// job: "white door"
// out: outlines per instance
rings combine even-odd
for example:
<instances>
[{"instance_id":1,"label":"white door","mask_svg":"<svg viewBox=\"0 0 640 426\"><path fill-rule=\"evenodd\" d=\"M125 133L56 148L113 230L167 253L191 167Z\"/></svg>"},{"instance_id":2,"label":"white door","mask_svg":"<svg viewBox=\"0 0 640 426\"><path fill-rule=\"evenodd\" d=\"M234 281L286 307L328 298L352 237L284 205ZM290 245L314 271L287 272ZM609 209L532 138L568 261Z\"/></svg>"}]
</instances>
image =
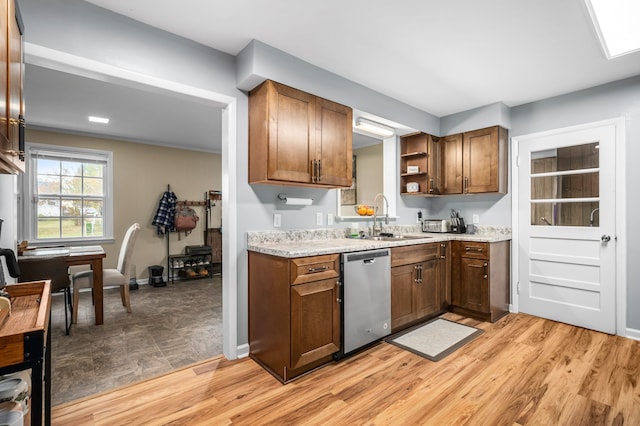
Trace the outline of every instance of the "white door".
<instances>
[{"instance_id":1,"label":"white door","mask_svg":"<svg viewBox=\"0 0 640 426\"><path fill-rule=\"evenodd\" d=\"M612 334L616 332L615 154L616 128L614 124L600 125L595 127L570 130L547 135L517 138L518 208L518 264L519 308L521 312Z\"/></svg>"}]
</instances>

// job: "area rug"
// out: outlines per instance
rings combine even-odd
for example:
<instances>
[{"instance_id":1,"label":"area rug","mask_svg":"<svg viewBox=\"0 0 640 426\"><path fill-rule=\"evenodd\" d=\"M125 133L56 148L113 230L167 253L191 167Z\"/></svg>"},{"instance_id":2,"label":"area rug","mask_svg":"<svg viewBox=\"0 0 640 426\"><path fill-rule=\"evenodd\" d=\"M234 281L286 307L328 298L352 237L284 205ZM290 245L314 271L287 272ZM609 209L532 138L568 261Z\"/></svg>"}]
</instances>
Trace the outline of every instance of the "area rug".
<instances>
[{"instance_id":1,"label":"area rug","mask_svg":"<svg viewBox=\"0 0 640 426\"><path fill-rule=\"evenodd\" d=\"M403 331L387 338L386 341L399 347L426 358L432 361L438 361L440 360L471 341L484 332L482 330L441 318L436 318L428 322Z\"/></svg>"}]
</instances>

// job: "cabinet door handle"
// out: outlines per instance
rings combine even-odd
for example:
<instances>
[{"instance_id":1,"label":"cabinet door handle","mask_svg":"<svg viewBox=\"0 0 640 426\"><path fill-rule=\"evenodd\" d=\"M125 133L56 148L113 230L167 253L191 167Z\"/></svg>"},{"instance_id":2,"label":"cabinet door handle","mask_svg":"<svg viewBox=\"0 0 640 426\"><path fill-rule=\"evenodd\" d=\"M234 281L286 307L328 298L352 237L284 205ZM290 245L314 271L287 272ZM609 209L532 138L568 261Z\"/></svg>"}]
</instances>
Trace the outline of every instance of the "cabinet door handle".
<instances>
[{"instance_id":1,"label":"cabinet door handle","mask_svg":"<svg viewBox=\"0 0 640 426\"><path fill-rule=\"evenodd\" d=\"M322 171L321 170L321 160L317 160L318 164L317 179L318 182L322 181L321 180Z\"/></svg>"},{"instance_id":2,"label":"cabinet door handle","mask_svg":"<svg viewBox=\"0 0 640 426\"><path fill-rule=\"evenodd\" d=\"M482 278L487 279L488 275L487 271L488 263L486 262L485 261L483 265L484 271L484 277Z\"/></svg>"},{"instance_id":3,"label":"cabinet door handle","mask_svg":"<svg viewBox=\"0 0 640 426\"><path fill-rule=\"evenodd\" d=\"M21 114L19 115L18 126L18 132L19 149L18 147L20 159L24 161L25 139L25 129L26 123L23 115Z\"/></svg>"},{"instance_id":4,"label":"cabinet door handle","mask_svg":"<svg viewBox=\"0 0 640 426\"><path fill-rule=\"evenodd\" d=\"M431 178L429 180L429 193L433 193L434 191L434 180L435 179Z\"/></svg>"},{"instance_id":5,"label":"cabinet door handle","mask_svg":"<svg viewBox=\"0 0 640 426\"><path fill-rule=\"evenodd\" d=\"M483 248L482 247L466 246L465 249L466 252L474 251L475 252L480 252L480 254L483 250Z\"/></svg>"},{"instance_id":6,"label":"cabinet door handle","mask_svg":"<svg viewBox=\"0 0 640 426\"><path fill-rule=\"evenodd\" d=\"M317 160L313 159L315 160L312 160L312 182L316 182L317 176Z\"/></svg>"},{"instance_id":7,"label":"cabinet door handle","mask_svg":"<svg viewBox=\"0 0 640 426\"><path fill-rule=\"evenodd\" d=\"M465 176L464 179L464 187L463 191L464 193L468 193L468 188L469 182L468 177Z\"/></svg>"},{"instance_id":8,"label":"cabinet door handle","mask_svg":"<svg viewBox=\"0 0 640 426\"><path fill-rule=\"evenodd\" d=\"M324 265L324 266L309 268L308 269L308 273L316 273L328 270L329 268L328 266Z\"/></svg>"}]
</instances>

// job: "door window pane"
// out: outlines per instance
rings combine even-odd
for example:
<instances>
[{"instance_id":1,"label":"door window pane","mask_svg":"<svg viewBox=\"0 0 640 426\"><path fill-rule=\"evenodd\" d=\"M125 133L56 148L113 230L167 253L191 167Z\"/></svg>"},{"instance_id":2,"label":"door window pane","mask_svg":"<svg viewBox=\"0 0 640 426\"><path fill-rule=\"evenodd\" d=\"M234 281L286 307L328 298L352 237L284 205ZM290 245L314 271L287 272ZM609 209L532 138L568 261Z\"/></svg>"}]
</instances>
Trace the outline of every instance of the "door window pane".
<instances>
[{"instance_id":1,"label":"door window pane","mask_svg":"<svg viewBox=\"0 0 640 426\"><path fill-rule=\"evenodd\" d=\"M531 200L551 199L572 198L590 198L599 197L599 172L592 172L588 173L584 173L567 175L534 177L531 178Z\"/></svg>"},{"instance_id":2,"label":"door window pane","mask_svg":"<svg viewBox=\"0 0 640 426\"><path fill-rule=\"evenodd\" d=\"M599 226L599 178L599 142L590 143L541 151L531 152L531 225L550 226Z\"/></svg>"},{"instance_id":3,"label":"door window pane","mask_svg":"<svg viewBox=\"0 0 640 426\"><path fill-rule=\"evenodd\" d=\"M536 203L531 203L531 225L550 226L599 226L599 202L582 202L568 203L560 202Z\"/></svg>"}]
</instances>

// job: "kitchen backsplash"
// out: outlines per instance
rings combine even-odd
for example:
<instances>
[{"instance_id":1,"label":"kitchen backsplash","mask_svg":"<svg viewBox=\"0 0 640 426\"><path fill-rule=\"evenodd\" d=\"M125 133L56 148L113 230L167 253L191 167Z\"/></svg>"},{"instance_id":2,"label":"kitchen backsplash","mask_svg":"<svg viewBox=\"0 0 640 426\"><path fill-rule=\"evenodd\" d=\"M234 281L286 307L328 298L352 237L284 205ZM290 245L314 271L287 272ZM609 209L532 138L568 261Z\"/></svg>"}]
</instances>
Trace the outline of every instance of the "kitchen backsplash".
<instances>
[{"instance_id":1,"label":"kitchen backsplash","mask_svg":"<svg viewBox=\"0 0 640 426\"><path fill-rule=\"evenodd\" d=\"M251 231L247 232L247 243L250 245L256 244L312 240L323 240L344 238L349 231L349 228L324 228L322 229L308 229L273 231ZM511 236L511 227L505 226L483 225L475 224L475 235L500 235ZM415 225L389 225L383 226L382 231L385 232L410 234L417 233L421 233L421 226L417 224ZM361 228L367 232L368 228Z\"/></svg>"}]
</instances>

